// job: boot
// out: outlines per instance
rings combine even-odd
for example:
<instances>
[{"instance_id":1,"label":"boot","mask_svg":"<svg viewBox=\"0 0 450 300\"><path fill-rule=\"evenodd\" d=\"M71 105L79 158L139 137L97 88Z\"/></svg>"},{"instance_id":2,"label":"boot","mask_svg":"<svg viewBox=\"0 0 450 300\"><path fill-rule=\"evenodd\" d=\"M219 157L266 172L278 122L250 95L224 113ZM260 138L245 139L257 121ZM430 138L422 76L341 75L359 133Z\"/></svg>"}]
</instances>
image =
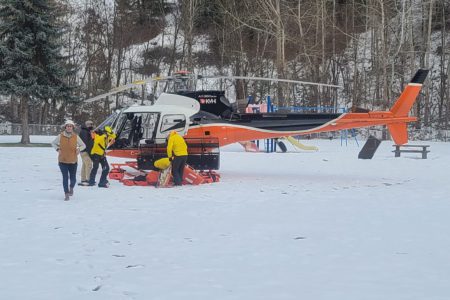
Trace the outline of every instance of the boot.
<instances>
[{"instance_id":1,"label":"boot","mask_svg":"<svg viewBox=\"0 0 450 300\"><path fill-rule=\"evenodd\" d=\"M72 186L71 188L70 186L69 191L68 195L70 196L73 196L74 191Z\"/></svg>"},{"instance_id":2,"label":"boot","mask_svg":"<svg viewBox=\"0 0 450 300\"><path fill-rule=\"evenodd\" d=\"M68 201L69 199L69 193L65 193L65 196L64 201Z\"/></svg>"},{"instance_id":3,"label":"boot","mask_svg":"<svg viewBox=\"0 0 450 300\"><path fill-rule=\"evenodd\" d=\"M103 188L108 188L109 186L109 182L104 182L106 183L100 183L99 182L98 187Z\"/></svg>"}]
</instances>

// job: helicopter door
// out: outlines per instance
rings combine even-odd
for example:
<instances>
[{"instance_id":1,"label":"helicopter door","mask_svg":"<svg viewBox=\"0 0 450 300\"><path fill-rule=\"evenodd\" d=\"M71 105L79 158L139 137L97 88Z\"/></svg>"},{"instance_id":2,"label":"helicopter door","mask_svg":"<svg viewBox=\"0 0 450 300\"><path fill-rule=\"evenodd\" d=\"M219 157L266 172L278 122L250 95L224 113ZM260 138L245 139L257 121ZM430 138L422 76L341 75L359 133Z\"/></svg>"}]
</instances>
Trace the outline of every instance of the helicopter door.
<instances>
[{"instance_id":1,"label":"helicopter door","mask_svg":"<svg viewBox=\"0 0 450 300\"><path fill-rule=\"evenodd\" d=\"M186 116L181 114L167 114L162 117L160 129L159 134L161 138L165 138L170 132L174 130L178 132L182 136L186 134L187 128Z\"/></svg>"},{"instance_id":2,"label":"helicopter door","mask_svg":"<svg viewBox=\"0 0 450 300\"><path fill-rule=\"evenodd\" d=\"M159 113L126 113L121 115L121 120L118 121L118 126L116 142L113 146L115 148L137 148L139 144L144 143L147 141L154 141L156 136L156 124L158 124Z\"/></svg>"}]
</instances>

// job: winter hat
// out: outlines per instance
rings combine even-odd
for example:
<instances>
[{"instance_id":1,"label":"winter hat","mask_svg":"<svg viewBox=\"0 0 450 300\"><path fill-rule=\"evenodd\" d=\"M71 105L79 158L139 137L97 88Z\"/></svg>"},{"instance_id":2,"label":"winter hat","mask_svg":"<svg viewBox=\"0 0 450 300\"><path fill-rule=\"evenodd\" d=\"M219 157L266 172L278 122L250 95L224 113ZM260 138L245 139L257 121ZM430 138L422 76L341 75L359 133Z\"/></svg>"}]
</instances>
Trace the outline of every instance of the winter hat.
<instances>
[{"instance_id":1,"label":"winter hat","mask_svg":"<svg viewBox=\"0 0 450 300\"><path fill-rule=\"evenodd\" d=\"M88 119L85 123L86 128L87 127L92 126L94 125L93 121L89 120Z\"/></svg>"},{"instance_id":2,"label":"winter hat","mask_svg":"<svg viewBox=\"0 0 450 300\"><path fill-rule=\"evenodd\" d=\"M71 126L75 127L75 123L71 120L66 120L64 124L64 128L65 127L68 125L73 125Z\"/></svg>"}]
</instances>

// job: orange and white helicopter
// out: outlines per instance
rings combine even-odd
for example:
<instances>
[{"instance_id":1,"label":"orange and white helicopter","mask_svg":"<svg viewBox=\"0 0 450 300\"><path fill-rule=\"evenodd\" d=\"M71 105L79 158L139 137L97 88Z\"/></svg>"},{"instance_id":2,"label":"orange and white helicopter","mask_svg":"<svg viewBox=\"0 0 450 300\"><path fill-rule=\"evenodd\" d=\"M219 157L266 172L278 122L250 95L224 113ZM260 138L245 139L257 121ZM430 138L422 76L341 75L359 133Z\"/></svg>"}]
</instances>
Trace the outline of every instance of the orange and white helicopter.
<instances>
[{"instance_id":1,"label":"orange and white helicopter","mask_svg":"<svg viewBox=\"0 0 450 300\"><path fill-rule=\"evenodd\" d=\"M377 111L337 113L237 113L232 105L224 96L224 91L194 91L187 89L179 89L176 94L162 93L153 105L132 106L115 113L99 126L111 126L117 134L116 142L109 148L108 155L112 156L137 159L139 169L154 169L152 162L166 156L166 135L174 130L184 136L188 144L189 153L188 164L198 170L219 170L219 147L233 143L290 136L307 135L313 133L337 131L347 129L386 125L395 143L404 144L408 142L407 124L418 119L408 115L428 74L428 70L420 68L389 111ZM86 100L86 102L92 102L118 92L143 84L143 80L115 89L108 93Z\"/></svg>"}]
</instances>

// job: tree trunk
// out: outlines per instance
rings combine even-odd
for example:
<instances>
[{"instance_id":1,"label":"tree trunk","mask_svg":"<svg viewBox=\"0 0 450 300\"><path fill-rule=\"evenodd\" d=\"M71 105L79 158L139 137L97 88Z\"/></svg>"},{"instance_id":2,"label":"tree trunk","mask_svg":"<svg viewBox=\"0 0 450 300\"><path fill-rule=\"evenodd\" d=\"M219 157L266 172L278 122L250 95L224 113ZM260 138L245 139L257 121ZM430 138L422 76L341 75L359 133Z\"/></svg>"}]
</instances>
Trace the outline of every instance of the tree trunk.
<instances>
[{"instance_id":1,"label":"tree trunk","mask_svg":"<svg viewBox=\"0 0 450 300\"><path fill-rule=\"evenodd\" d=\"M18 106L19 106L16 99L12 94L11 96L10 101L12 116L11 114L12 120L13 122L17 122L17 121L19 118L19 111Z\"/></svg>"},{"instance_id":2,"label":"tree trunk","mask_svg":"<svg viewBox=\"0 0 450 300\"><path fill-rule=\"evenodd\" d=\"M431 39L431 35L432 23L433 12L434 0L431 0L429 5L428 16L428 20L427 18L428 23L426 29L426 36L427 38L425 52L425 67L429 69L431 65L430 64ZM429 127L431 124L431 104L432 106L431 100L431 96L429 84L424 87L425 92L424 101L425 99L424 108L424 126Z\"/></svg>"},{"instance_id":3,"label":"tree trunk","mask_svg":"<svg viewBox=\"0 0 450 300\"><path fill-rule=\"evenodd\" d=\"M48 100L44 100L46 101L43 101L43 106L42 104L41 109L39 117L39 124L45 124L47 123L49 107L50 105Z\"/></svg>"},{"instance_id":4,"label":"tree trunk","mask_svg":"<svg viewBox=\"0 0 450 300\"><path fill-rule=\"evenodd\" d=\"M442 51L440 57L440 85L439 92L440 100L439 98L438 117L438 125L440 129L445 129L445 124L443 116L444 112L445 98L446 95L445 88L447 84L446 82L445 65L445 50L446 41L445 37L446 33L446 29L445 22L446 24L445 15L445 11L443 6L441 9L442 17L441 21L443 25L441 29L441 43Z\"/></svg>"},{"instance_id":5,"label":"tree trunk","mask_svg":"<svg viewBox=\"0 0 450 300\"><path fill-rule=\"evenodd\" d=\"M285 78L285 35L284 29L281 18L281 13L280 0L276 0L276 32L277 32L276 37L276 58L277 78ZM278 106L286 106L286 100L284 94L284 88L283 90L284 85L279 81L277 84L277 102Z\"/></svg>"},{"instance_id":6,"label":"tree trunk","mask_svg":"<svg viewBox=\"0 0 450 300\"><path fill-rule=\"evenodd\" d=\"M24 144L29 144L30 142L29 130L28 117L29 104L28 101L28 96L22 96L20 106L21 104L21 118L22 132L21 143Z\"/></svg>"}]
</instances>

